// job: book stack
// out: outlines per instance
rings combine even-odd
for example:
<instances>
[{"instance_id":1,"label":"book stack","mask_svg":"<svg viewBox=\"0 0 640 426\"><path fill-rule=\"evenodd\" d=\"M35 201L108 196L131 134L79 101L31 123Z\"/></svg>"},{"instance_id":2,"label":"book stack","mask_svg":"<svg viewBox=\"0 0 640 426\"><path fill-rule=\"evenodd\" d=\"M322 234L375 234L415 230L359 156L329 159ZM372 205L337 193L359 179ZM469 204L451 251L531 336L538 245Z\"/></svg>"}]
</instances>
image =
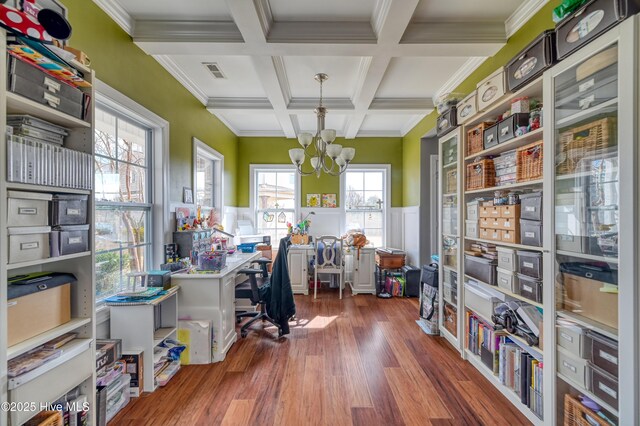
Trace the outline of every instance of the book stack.
<instances>
[{"instance_id":1,"label":"book stack","mask_svg":"<svg viewBox=\"0 0 640 426\"><path fill-rule=\"evenodd\" d=\"M477 242L479 243L474 243L470 245L470 249L465 253L475 256L482 257L486 258L490 260L497 260L498 256L497 251L497 247L495 244L485 243L481 243Z\"/></svg>"},{"instance_id":2,"label":"book stack","mask_svg":"<svg viewBox=\"0 0 640 426\"><path fill-rule=\"evenodd\" d=\"M7 177L9 181L22 183L78 189L91 189L93 178L93 160L91 155L71 149L63 148L65 138L69 133L67 129L37 118L26 115L8 115L7 120Z\"/></svg>"}]
</instances>

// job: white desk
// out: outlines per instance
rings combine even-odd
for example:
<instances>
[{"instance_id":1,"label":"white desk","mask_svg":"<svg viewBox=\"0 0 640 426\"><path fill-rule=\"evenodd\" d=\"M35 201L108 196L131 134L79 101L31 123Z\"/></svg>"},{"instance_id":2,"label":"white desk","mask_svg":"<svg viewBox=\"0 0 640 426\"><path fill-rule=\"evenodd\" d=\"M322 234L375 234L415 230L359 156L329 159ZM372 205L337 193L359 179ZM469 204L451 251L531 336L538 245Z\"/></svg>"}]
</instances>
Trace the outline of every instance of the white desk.
<instances>
[{"instance_id":1,"label":"white desk","mask_svg":"<svg viewBox=\"0 0 640 426\"><path fill-rule=\"evenodd\" d=\"M212 321L214 332L214 347L212 353L212 362L218 362L224 360L227 352L237 339L235 309L235 291L237 271L249 265L251 261L260 257L262 253L258 252L245 254L239 253L227 257L227 265L220 273L204 274L172 274L172 284L180 286L178 301L178 318ZM244 281L245 277L243 275L239 281Z\"/></svg>"}]
</instances>

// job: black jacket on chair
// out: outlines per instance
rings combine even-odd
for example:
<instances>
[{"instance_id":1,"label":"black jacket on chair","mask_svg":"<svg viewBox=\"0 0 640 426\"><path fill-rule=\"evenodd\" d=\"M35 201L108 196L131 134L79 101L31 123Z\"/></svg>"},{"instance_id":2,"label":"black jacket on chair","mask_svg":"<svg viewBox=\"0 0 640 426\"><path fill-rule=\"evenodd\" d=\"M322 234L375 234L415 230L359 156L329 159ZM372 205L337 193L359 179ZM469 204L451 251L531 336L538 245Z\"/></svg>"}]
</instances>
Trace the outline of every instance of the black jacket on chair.
<instances>
[{"instance_id":1,"label":"black jacket on chair","mask_svg":"<svg viewBox=\"0 0 640 426\"><path fill-rule=\"evenodd\" d=\"M294 316L296 312L294 299L289 276L287 254L290 243L288 236L280 240L279 250L272 268L272 272L270 282L270 292L271 290L270 301L266 307L268 315L277 322L281 326L283 335L290 333L288 322L290 318Z\"/></svg>"}]
</instances>

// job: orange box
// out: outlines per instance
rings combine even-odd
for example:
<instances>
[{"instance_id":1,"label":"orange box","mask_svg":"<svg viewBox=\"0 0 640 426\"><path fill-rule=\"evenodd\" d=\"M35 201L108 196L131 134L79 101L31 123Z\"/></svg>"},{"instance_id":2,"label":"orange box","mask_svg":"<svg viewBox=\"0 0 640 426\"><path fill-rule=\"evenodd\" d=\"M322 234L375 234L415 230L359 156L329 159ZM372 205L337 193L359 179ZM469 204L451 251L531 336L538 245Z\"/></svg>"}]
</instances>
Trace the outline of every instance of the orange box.
<instances>
[{"instance_id":1,"label":"orange box","mask_svg":"<svg viewBox=\"0 0 640 426\"><path fill-rule=\"evenodd\" d=\"M483 239L497 241L501 241L501 232L500 230L485 228L481 228L480 231L480 238Z\"/></svg>"},{"instance_id":2,"label":"orange box","mask_svg":"<svg viewBox=\"0 0 640 426\"><path fill-rule=\"evenodd\" d=\"M499 218L498 220L497 218L498 225L497 227L498 229L514 231L519 231L519 221L515 219L509 218Z\"/></svg>"},{"instance_id":3,"label":"orange box","mask_svg":"<svg viewBox=\"0 0 640 426\"><path fill-rule=\"evenodd\" d=\"M482 218L487 218L492 216L492 214L491 213L494 208L493 206L488 207L486 206L481 206L479 209L479 217Z\"/></svg>"},{"instance_id":4,"label":"orange box","mask_svg":"<svg viewBox=\"0 0 640 426\"><path fill-rule=\"evenodd\" d=\"M509 243L518 244L520 243L520 233L518 229L518 231L510 230L502 230L501 233L501 241Z\"/></svg>"},{"instance_id":5,"label":"orange box","mask_svg":"<svg viewBox=\"0 0 640 426\"><path fill-rule=\"evenodd\" d=\"M487 217L482 217L484 218L480 218L479 223L479 227L482 228L489 228L491 227L492 219Z\"/></svg>"},{"instance_id":6,"label":"orange box","mask_svg":"<svg viewBox=\"0 0 640 426\"><path fill-rule=\"evenodd\" d=\"M512 219L516 219L517 221L520 217L520 206L521 205L518 204L514 205L505 205L498 207L500 208L500 212L499 216L503 218Z\"/></svg>"}]
</instances>

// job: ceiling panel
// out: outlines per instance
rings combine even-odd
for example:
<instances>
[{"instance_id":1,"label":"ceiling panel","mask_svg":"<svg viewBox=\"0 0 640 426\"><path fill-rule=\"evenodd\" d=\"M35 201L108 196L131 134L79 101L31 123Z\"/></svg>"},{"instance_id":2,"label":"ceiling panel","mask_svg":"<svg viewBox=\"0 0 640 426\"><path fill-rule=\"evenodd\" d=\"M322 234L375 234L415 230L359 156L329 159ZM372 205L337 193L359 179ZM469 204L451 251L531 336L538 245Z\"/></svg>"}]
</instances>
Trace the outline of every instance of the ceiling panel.
<instances>
[{"instance_id":1,"label":"ceiling panel","mask_svg":"<svg viewBox=\"0 0 640 426\"><path fill-rule=\"evenodd\" d=\"M219 57L175 55L169 57L208 97L267 97L253 65L251 58L246 56L225 56ZM216 62L226 78L217 80L202 63Z\"/></svg>"},{"instance_id":2,"label":"ceiling panel","mask_svg":"<svg viewBox=\"0 0 640 426\"><path fill-rule=\"evenodd\" d=\"M523 0L488 0L484 1L478 0L421 0L415 11L413 19L416 21L465 21L472 20L477 21L481 20L484 21L503 22L516 10L519 5L523 3Z\"/></svg>"},{"instance_id":3,"label":"ceiling panel","mask_svg":"<svg viewBox=\"0 0 640 426\"><path fill-rule=\"evenodd\" d=\"M303 56L288 56L283 58L291 92L292 97L319 97L319 83L313 78L316 73L325 73L329 75L329 79L323 84L323 97L331 97L352 98L357 84L358 74L361 57L335 57L325 56L321 57Z\"/></svg>"},{"instance_id":4,"label":"ceiling panel","mask_svg":"<svg viewBox=\"0 0 640 426\"><path fill-rule=\"evenodd\" d=\"M377 1L373 0L325 0L321 1L313 0L269 0L273 16L275 21L370 21Z\"/></svg>"},{"instance_id":5,"label":"ceiling panel","mask_svg":"<svg viewBox=\"0 0 640 426\"><path fill-rule=\"evenodd\" d=\"M262 131L267 132L282 131L275 113L271 112L252 113L236 112L226 112L216 112L215 115L219 117L222 121L227 123L234 129L241 132L246 131Z\"/></svg>"},{"instance_id":6,"label":"ceiling panel","mask_svg":"<svg viewBox=\"0 0 640 426\"><path fill-rule=\"evenodd\" d=\"M207 20L205 19L222 20L231 20L230 14L225 1L199 0L184 0L178 3L174 0L113 0L124 8L133 18L140 19L178 19L183 20L192 19Z\"/></svg>"},{"instance_id":7,"label":"ceiling panel","mask_svg":"<svg viewBox=\"0 0 640 426\"><path fill-rule=\"evenodd\" d=\"M309 132L315 135L317 128L317 117L312 113L310 114L297 114L296 116L299 124L300 132ZM335 129L338 134L342 135L345 124L346 116L343 114L332 114L329 112L325 119L325 128L330 129Z\"/></svg>"}]
</instances>

